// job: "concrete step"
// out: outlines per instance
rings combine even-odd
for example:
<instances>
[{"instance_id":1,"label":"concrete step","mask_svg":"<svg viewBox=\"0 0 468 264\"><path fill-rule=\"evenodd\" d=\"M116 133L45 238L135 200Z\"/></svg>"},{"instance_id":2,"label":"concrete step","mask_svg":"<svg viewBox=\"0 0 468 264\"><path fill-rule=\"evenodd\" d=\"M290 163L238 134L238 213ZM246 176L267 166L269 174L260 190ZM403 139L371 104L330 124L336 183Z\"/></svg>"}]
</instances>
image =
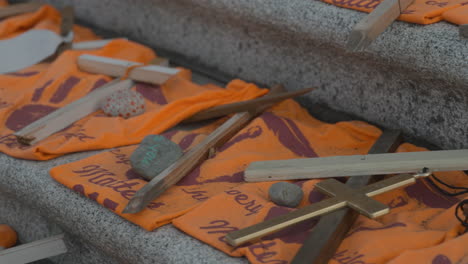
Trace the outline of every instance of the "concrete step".
<instances>
[{"instance_id":1,"label":"concrete step","mask_svg":"<svg viewBox=\"0 0 468 264\"><path fill-rule=\"evenodd\" d=\"M466 87L468 76L468 40L460 40L456 26L442 23L424 27L400 22L395 23L363 53L348 53L343 48L352 26L365 14L332 6L318 1L304 0L239 0L235 1L223 0L165 0L99 0L48 0L47 2L60 6L74 3L79 19L93 26L109 30L156 48L162 54L179 54L170 56L181 65L191 65L215 79L226 81L235 77L268 85L282 83L291 90L312 86L319 87L310 97L300 100L315 115L327 121L338 121L343 115L331 113L320 105L328 106L385 127L400 128L408 134L431 142L445 149L467 147L468 94ZM11 212L12 218L0 218L25 233L22 242L28 242L60 232L65 232L71 246L70 255L52 260L57 263L195 263L235 263L246 263L245 259L232 258L182 233L171 226L162 227L153 232L148 232L123 219L90 200L75 193L52 180L48 174L50 167L83 158L96 152L71 155L47 162L22 161L0 154L0 190L6 201L15 200L18 204L13 208L0 204L0 212ZM38 231L28 230L27 223L35 223L31 218L37 218ZM24 209L30 217L16 213Z\"/></svg>"},{"instance_id":2,"label":"concrete step","mask_svg":"<svg viewBox=\"0 0 468 264\"><path fill-rule=\"evenodd\" d=\"M465 124L468 118L468 39L460 39L457 26L443 22L426 26L397 22L388 28L364 53L347 53L344 48L348 35L352 28L365 14L357 11L336 7L319 1L303 0L240 0L236 1L224 0L213 1L205 0L111 0L94 1L46 0L55 5L74 4L79 18L95 26L114 31L146 44L183 54L192 61L218 70L232 76L269 85L282 82L290 90L313 86L320 88L310 95L310 102L326 104L332 108L352 114L385 127L401 129L407 133L423 138L443 148L468 148L468 128Z\"/></svg>"}]
</instances>

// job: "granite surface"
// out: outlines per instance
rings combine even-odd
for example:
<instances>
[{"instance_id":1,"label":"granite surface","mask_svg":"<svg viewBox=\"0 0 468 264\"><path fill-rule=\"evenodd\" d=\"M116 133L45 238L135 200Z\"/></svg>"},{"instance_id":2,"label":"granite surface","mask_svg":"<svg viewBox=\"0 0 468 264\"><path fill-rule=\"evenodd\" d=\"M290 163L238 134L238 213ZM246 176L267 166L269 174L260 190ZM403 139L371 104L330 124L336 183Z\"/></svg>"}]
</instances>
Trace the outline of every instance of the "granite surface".
<instances>
[{"instance_id":1,"label":"granite surface","mask_svg":"<svg viewBox=\"0 0 468 264\"><path fill-rule=\"evenodd\" d=\"M54 222L40 215L35 208L23 203L19 202L14 196L8 195L2 190L0 193L0 222L11 226L18 233L18 244L22 244L48 238L65 232ZM95 250L93 247L86 243L82 243L79 237L66 234L64 240L68 250L67 254L63 254L53 257L49 260L42 260L33 262L37 264L63 263L84 264L106 264L117 263L110 256L104 255L99 251Z\"/></svg>"},{"instance_id":2,"label":"granite surface","mask_svg":"<svg viewBox=\"0 0 468 264\"><path fill-rule=\"evenodd\" d=\"M386 127L397 128L432 142L443 148L457 148L468 147L468 127L464 125L468 118L468 93L466 86L468 79L468 39L461 39L457 27L444 22L427 26L398 22L391 25L364 53L347 53L344 48L349 33L355 23L364 17L364 13L337 7L315 0L240 0L236 1L224 0L130 0L46 0L56 6L74 3L78 17L98 27L109 29L146 44L183 54L186 59L233 76L270 85L283 82L290 91L312 85L319 88L309 96L311 102L319 102Z\"/></svg>"},{"instance_id":3,"label":"granite surface","mask_svg":"<svg viewBox=\"0 0 468 264\"><path fill-rule=\"evenodd\" d=\"M189 62L245 79L269 85L282 82L290 91L312 85L319 88L308 97L307 105L324 104L387 127L403 129L406 133L428 140L444 148L468 147L468 93L466 85L468 78L468 39L461 40L457 27L444 23L426 26L396 22L363 53L348 53L343 49L352 26L365 14L310 0L239 0L235 1L223 0L112 0L47 0L57 6L74 3L78 17L95 26L107 29L158 48L184 54L180 61ZM73 252L83 251L84 259L72 254L55 260L60 263L180 263L245 263L246 259L234 259L182 233L169 225L148 233L90 200L75 193L52 180L47 172L51 167L86 157L94 153L76 154L46 162L23 161L0 154L0 198L6 198L0 205L0 212L12 212L15 217L0 217L0 220L12 223L18 219L36 219L15 226L25 232L19 237L25 242L60 232L66 232ZM26 223L36 223L31 230Z\"/></svg>"},{"instance_id":4,"label":"granite surface","mask_svg":"<svg viewBox=\"0 0 468 264\"><path fill-rule=\"evenodd\" d=\"M89 263L188 263L245 263L246 259L239 259L231 258L219 251L197 240L185 235L170 225L160 228L153 232L149 232L125 220L91 200L78 194L54 181L48 174L49 169L55 166L84 158L97 152L90 152L70 155L50 161L42 162L19 160L0 153L0 161L0 221L11 225L19 232L21 243L29 242L51 236L63 232L67 235L67 240L70 252L52 259L56 263L74 264Z\"/></svg>"}]
</instances>

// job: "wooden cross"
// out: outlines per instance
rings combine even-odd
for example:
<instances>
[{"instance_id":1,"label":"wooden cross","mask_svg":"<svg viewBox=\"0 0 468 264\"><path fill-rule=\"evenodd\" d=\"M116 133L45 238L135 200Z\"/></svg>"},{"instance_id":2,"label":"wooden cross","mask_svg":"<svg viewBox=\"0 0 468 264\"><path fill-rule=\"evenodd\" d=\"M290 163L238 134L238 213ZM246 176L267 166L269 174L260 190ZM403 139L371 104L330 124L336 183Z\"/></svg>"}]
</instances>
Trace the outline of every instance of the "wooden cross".
<instances>
[{"instance_id":1,"label":"wooden cross","mask_svg":"<svg viewBox=\"0 0 468 264\"><path fill-rule=\"evenodd\" d=\"M377 38L389 25L399 17L402 12L408 8L408 6L412 4L414 0L385 0L377 6L370 14L356 24L349 36L346 48L351 51L361 51L371 44L373 40Z\"/></svg>"},{"instance_id":2,"label":"wooden cross","mask_svg":"<svg viewBox=\"0 0 468 264\"><path fill-rule=\"evenodd\" d=\"M361 188L356 190L351 189L334 179L328 179L315 185L318 190L333 197L304 207L287 214L279 216L261 223L236 231L229 233L226 237L226 241L233 246L238 246L248 242L278 231L282 229L298 223L348 206L371 218L378 217L390 212L387 206L370 198L368 198L398 188L414 183L418 177L425 177L431 174L427 172L412 175L410 174L403 174L397 175Z\"/></svg>"},{"instance_id":3,"label":"wooden cross","mask_svg":"<svg viewBox=\"0 0 468 264\"><path fill-rule=\"evenodd\" d=\"M350 208L346 207L322 216L311 231L291 263L294 264L326 264L333 256L358 216L358 212ZM402 141L401 131L384 130L382 134L369 151L369 154L374 154L390 152L394 152ZM349 178L346 182L347 187L355 189L363 187L369 184L382 179L382 176L369 176L353 177Z\"/></svg>"}]
</instances>

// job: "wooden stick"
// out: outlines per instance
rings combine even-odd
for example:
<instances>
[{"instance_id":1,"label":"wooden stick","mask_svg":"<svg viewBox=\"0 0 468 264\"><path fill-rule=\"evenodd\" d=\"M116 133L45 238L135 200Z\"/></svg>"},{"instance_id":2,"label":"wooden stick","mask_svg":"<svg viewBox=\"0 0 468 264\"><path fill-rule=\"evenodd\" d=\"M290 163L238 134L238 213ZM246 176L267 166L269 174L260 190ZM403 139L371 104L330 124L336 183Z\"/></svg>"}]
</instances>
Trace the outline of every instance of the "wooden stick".
<instances>
[{"instance_id":1,"label":"wooden stick","mask_svg":"<svg viewBox=\"0 0 468 264\"><path fill-rule=\"evenodd\" d=\"M57 49L54 55L47 59L47 61L53 61L65 51L71 48L74 35L73 28L75 18L74 17L74 10L72 6L65 6L61 11L61 26L60 33L64 40L60 46Z\"/></svg>"},{"instance_id":2,"label":"wooden stick","mask_svg":"<svg viewBox=\"0 0 468 264\"><path fill-rule=\"evenodd\" d=\"M39 260L59 255L67 252L67 248L63 240L64 236L63 234L56 236L45 239L22 245L14 247L0 251L0 263L17 264L21 264L28 263Z\"/></svg>"},{"instance_id":3,"label":"wooden stick","mask_svg":"<svg viewBox=\"0 0 468 264\"><path fill-rule=\"evenodd\" d=\"M129 67L135 65L142 65L144 64L111 58L90 55L86 54L78 57L78 65L80 69L91 73L102 74L117 77L123 76L128 68ZM133 70L129 73L129 78L133 80L155 84L162 84L181 70L172 68L154 65L150 65L148 66L140 67Z\"/></svg>"},{"instance_id":4,"label":"wooden stick","mask_svg":"<svg viewBox=\"0 0 468 264\"><path fill-rule=\"evenodd\" d=\"M266 235L273 233L290 226L301 222L336 210L347 206L349 201L340 196L336 196L301 208L291 212L243 229L229 233L225 238L228 243L233 246L238 246L257 239ZM369 197L384 193L391 190L402 187L415 182L415 175L405 174L400 174L361 188L355 191L359 195L364 194ZM342 184L334 179L331 179L317 183L316 187L323 185L328 185L332 180L335 184Z\"/></svg>"},{"instance_id":5,"label":"wooden stick","mask_svg":"<svg viewBox=\"0 0 468 264\"><path fill-rule=\"evenodd\" d=\"M174 163L154 178L136 193L123 211L123 213L136 213L144 209L147 204L159 196L170 187L175 184L202 162L206 160L213 148L217 148L221 146L231 138L239 131L243 128L254 118L272 105L270 104L257 107L254 111L237 113L214 131L199 144L193 148ZM281 89L281 87L277 87L271 90L274 93Z\"/></svg>"},{"instance_id":6,"label":"wooden stick","mask_svg":"<svg viewBox=\"0 0 468 264\"><path fill-rule=\"evenodd\" d=\"M121 90L129 89L134 85L133 81L129 80L122 81L118 80L115 80L95 90L84 97L66 106L61 108L42 118L32 123L20 130L14 133L20 143L28 145L32 145L45 138L63 129L99 109L101 100L116 91Z\"/></svg>"},{"instance_id":7,"label":"wooden stick","mask_svg":"<svg viewBox=\"0 0 468 264\"><path fill-rule=\"evenodd\" d=\"M76 50L88 50L97 49L101 48L105 46L112 41L117 40L115 39L106 39L104 40L88 41L84 41L76 43L72 43L72 45L71 49ZM127 39L125 38L120 38L123 39ZM164 66L166 65L161 65Z\"/></svg>"},{"instance_id":8,"label":"wooden stick","mask_svg":"<svg viewBox=\"0 0 468 264\"><path fill-rule=\"evenodd\" d=\"M251 100L243 101L215 107L209 109L198 113L191 117L183 121L182 123L190 123L210 119L227 115L234 113L245 111L249 111L254 109L261 105L279 102L290 98L302 95L314 90L314 88L307 88L296 91L287 92L276 94L272 94L270 93L265 96Z\"/></svg>"},{"instance_id":9,"label":"wooden stick","mask_svg":"<svg viewBox=\"0 0 468 264\"><path fill-rule=\"evenodd\" d=\"M100 108L100 103L104 98L118 90L130 89L134 83L130 80L121 81L117 79L99 88L80 99L62 108L57 110L46 116L32 123L15 133L14 133L19 143L27 145L32 145L49 136L65 128L75 122L96 111Z\"/></svg>"},{"instance_id":10,"label":"wooden stick","mask_svg":"<svg viewBox=\"0 0 468 264\"><path fill-rule=\"evenodd\" d=\"M359 214L356 211L346 207L323 216L319 220L292 261L292 264L325 264L329 262L338 248L347 233ZM402 141L401 133L398 131L385 130L381 136L372 147L369 151L369 154L376 154L390 152L394 152ZM363 187L377 180L378 176L364 176L360 177L352 177L346 182L346 186L356 189Z\"/></svg>"},{"instance_id":11,"label":"wooden stick","mask_svg":"<svg viewBox=\"0 0 468 264\"><path fill-rule=\"evenodd\" d=\"M468 38L468 24L463 24L465 25L460 25L459 28L459 32L461 37L466 38Z\"/></svg>"},{"instance_id":12,"label":"wooden stick","mask_svg":"<svg viewBox=\"0 0 468 264\"><path fill-rule=\"evenodd\" d=\"M427 151L421 152L397 153L365 155L343 156L339 156L319 158L295 159L288 160L264 161L251 163L245 171L245 180L250 182L259 181L265 181L309 179L345 176L377 175L403 173L414 173L420 171L424 168L428 168L434 171L445 171L468 170L468 149L464 150Z\"/></svg>"},{"instance_id":13,"label":"wooden stick","mask_svg":"<svg viewBox=\"0 0 468 264\"><path fill-rule=\"evenodd\" d=\"M72 32L74 23L74 8L71 6L65 6L61 11L61 15L62 19L61 24L61 29L60 33L62 37L68 36L69 32Z\"/></svg>"},{"instance_id":14,"label":"wooden stick","mask_svg":"<svg viewBox=\"0 0 468 264\"><path fill-rule=\"evenodd\" d=\"M12 16L19 15L24 13L33 12L37 10L44 5L42 3L32 2L28 2L30 3L16 4L5 7L0 8L0 19L6 18Z\"/></svg>"},{"instance_id":15,"label":"wooden stick","mask_svg":"<svg viewBox=\"0 0 468 264\"><path fill-rule=\"evenodd\" d=\"M400 16L401 12L407 9L408 7L415 0L385 0L378 5L375 9L355 26L351 32L346 46L347 50L354 51L361 51L371 44L371 42L375 39L392 23Z\"/></svg>"}]
</instances>

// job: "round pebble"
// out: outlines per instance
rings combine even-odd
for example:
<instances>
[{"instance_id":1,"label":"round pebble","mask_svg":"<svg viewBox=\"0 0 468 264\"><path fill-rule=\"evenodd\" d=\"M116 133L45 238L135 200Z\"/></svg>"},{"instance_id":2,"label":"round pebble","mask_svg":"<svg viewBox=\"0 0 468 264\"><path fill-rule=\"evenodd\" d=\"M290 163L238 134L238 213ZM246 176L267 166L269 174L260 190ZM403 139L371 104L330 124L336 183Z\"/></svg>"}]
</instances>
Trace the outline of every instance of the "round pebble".
<instances>
[{"instance_id":1,"label":"round pebble","mask_svg":"<svg viewBox=\"0 0 468 264\"><path fill-rule=\"evenodd\" d=\"M294 208L298 206L302 199L304 194L301 188L294 184L286 182L279 182L272 185L269 190L269 196L271 201L278 205L283 206Z\"/></svg>"},{"instance_id":2,"label":"round pebble","mask_svg":"<svg viewBox=\"0 0 468 264\"><path fill-rule=\"evenodd\" d=\"M144 178L148 180L152 179L180 158L183 154L183 152L179 145L167 139L166 137L158 135L148 135L144 139L130 157L130 162L133 170L135 171Z\"/></svg>"},{"instance_id":3,"label":"round pebble","mask_svg":"<svg viewBox=\"0 0 468 264\"><path fill-rule=\"evenodd\" d=\"M139 115L145 112L145 102L143 96L138 92L131 90L127 89L114 92L105 98L101 103L101 108L106 115L114 117L120 116L118 117L128 118L134 116Z\"/></svg>"}]
</instances>

